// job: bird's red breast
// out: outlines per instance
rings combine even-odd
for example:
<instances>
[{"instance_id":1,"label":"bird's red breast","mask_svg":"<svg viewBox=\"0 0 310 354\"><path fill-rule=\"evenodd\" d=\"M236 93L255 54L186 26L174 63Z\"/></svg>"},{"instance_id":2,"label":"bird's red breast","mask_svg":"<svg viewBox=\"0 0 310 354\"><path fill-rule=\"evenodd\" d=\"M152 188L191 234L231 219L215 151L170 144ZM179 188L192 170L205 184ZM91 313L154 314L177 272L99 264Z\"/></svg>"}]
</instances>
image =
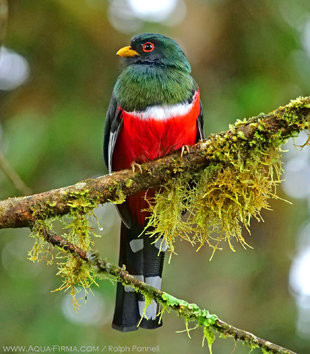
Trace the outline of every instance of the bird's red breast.
<instances>
[{"instance_id":1,"label":"bird's red breast","mask_svg":"<svg viewBox=\"0 0 310 354\"><path fill-rule=\"evenodd\" d=\"M195 144L197 137L197 121L200 111L200 94L197 90L192 101L176 105L158 106L150 107L142 112L128 112L119 107L122 112L123 125L117 140L113 155L112 169L115 171L131 167L132 162L141 163L156 159L165 156L173 151L180 149L183 145L191 145ZM145 191L143 191L127 198L127 203L132 213L137 219L140 225L144 225L147 213L140 210L148 208L148 204L145 198ZM154 191L148 191L147 196L154 196Z\"/></svg>"}]
</instances>

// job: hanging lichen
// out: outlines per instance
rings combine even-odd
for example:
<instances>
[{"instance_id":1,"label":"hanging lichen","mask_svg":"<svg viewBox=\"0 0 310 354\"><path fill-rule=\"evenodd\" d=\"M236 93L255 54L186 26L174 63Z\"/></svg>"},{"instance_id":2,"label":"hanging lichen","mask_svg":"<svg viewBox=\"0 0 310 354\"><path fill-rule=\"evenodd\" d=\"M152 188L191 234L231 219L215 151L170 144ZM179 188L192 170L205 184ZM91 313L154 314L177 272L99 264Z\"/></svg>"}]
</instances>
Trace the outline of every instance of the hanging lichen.
<instances>
[{"instance_id":1,"label":"hanging lichen","mask_svg":"<svg viewBox=\"0 0 310 354\"><path fill-rule=\"evenodd\" d=\"M204 341L207 340L209 350L211 354L212 354L212 345L215 339L215 335L212 329L212 327L218 319L217 315L210 314L208 310L204 309L200 309L198 305L179 299L164 292L161 299L159 300L163 307L162 312L166 311L167 306L169 310L171 307L178 308L179 315L185 319L185 327L186 327L184 331L178 331L178 333L187 332L188 337L191 338L190 331L202 326L203 332L203 336L202 345L204 345ZM193 317L196 324L193 328L189 328L189 322L193 322ZM159 315L162 316L162 313Z\"/></svg>"},{"instance_id":2,"label":"hanging lichen","mask_svg":"<svg viewBox=\"0 0 310 354\"><path fill-rule=\"evenodd\" d=\"M79 303L77 295L80 291L80 287L84 289L84 294L87 295L88 289L90 289L93 284L97 285L96 280L96 275L93 268L87 263L75 255L63 252L63 255L59 256L57 264L58 266L58 275L62 277L63 281L62 285L54 291L69 290L72 296L72 302L75 310L77 311L79 307ZM70 230L65 236L67 240L81 249L86 252L89 252L94 242L91 236L96 236L90 226L89 217L93 216L93 211L96 206L95 202L89 200L88 190L81 190L78 196L75 193L75 198L68 204L70 207L70 214L72 221L65 227Z\"/></svg>"},{"instance_id":3,"label":"hanging lichen","mask_svg":"<svg viewBox=\"0 0 310 354\"><path fill-rule=\"evenodd\" d=\"M65 224L64 228L69 231L63 235L67 240L82 250L86 252L90 251L94 242L92 238L98 236L90 226L90 217L94 216L93 211L97 204L94 200L90 200L88 190L82 190L77 192L72 193L68 196L70 209L70 216L62 220ZM96 275L93 268L86 262L77 256L67 252L60 248L55 256L53 256L52 260L56 259L58 270L57 274L62 278L62 285L53 291L70 290L72 297L72 302L75 310L77 311L80 305L78 295L82 288L84 291L83 298L94 283L96 285ZM52 229L52 221L37 220L32 230L32 235L35 239L35 244L28 254L31 261L38 261L45 258L42 256L46 253L46 242L44 238L44 228Z\"/></svg>"},{"instance_id":4,"label":"hanging lichen","mask_svg":"<svg viewBox=\"0 0 310 354\"><path fill-rule=\"evenodd\" d=\"M164 186L160 190L160 192L155 194L154 200L149 200L150 215L148 219L148 225L153 227L148 228L147 235L152 236L161 241L160 249L164 247L164 244L168 246L170 252L175 254L175 241L177 237L180 237L191 243L192 243L191 235L192 229L189 223L184 222L181 215L188 206L188 197L190 176L185 173L177 179L172 179Z\"/></svg>"},{"instance_id":5,"label":"hanging lichen","mask_svg":"<svg viewBox=\"0 0 310 354\"><path fill-rule=\"evenodd\" d=\"M32 238L35 240L33 247L28 251L28 259L33 262L38 262L41 260L45 260L47 264L53 264L54 258L53 247L45 241L43 234L43 229L51 230L52 228L51 221L43 220L37 220L31 231L30 236Z\"/></svg>"},{"instance_id":6,"label":"hanging lichen","mask_svg":"<svg viewBox=\"0 0 310 354\"><path fill-rule=\"evenodd\" d=\"M291 137L308 123L302 123L302 127L295 123L288 137L282 136L279 130L272 131L272 127L268 126L268 120L264 120L263 117L255 121L238 121L230 127L230 132L220 134L207 145L205 152L211 162L205 169L191 176L186 172L180 173L177 178L170 180L165 186L161 188L149 204L149 215L147 227L149 235L169 246L170 255L175 253L175 243L178 238L188 241L199 250L202 245L207 244L213 249L211 258L216 250L221 249L224 240L234 252L234 240L241 244L244 248L249 246L242 233L243 226L250 234L250 223L253 218L259 221L262 220L261 209L269 209L269 200L273 198L277 199L276 189L280 182L282 170L281 159L281 146L287 138ZM280 117L283 122L290 121L296 121L296 117L290 113L286 112ZM245 124L255 132L250 138L245 137L244 129ZM299 101L297 100L290 104L298 106ZM183 210L187 210L185 217L181 217ZM310 145L308 140L304 145Z\"/></svg>"}]
</instances>

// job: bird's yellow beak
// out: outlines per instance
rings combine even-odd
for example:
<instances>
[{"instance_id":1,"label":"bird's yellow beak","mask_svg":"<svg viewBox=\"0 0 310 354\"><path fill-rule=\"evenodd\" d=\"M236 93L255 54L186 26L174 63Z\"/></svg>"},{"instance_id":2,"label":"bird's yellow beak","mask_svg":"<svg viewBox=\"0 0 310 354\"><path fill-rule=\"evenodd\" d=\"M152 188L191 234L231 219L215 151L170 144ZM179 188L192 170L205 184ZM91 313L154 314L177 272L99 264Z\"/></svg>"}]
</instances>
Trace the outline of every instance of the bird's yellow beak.
<instances>
[{"instance_id":1,"label":"bird's yellow beak","mask_svg":"<svg viewBox=\"0 0 310 354\"><path fill-rule=\"evenodd\" d=\"M139 56L138 52L137 52L130 47L131 46L128 46L121 48L116 54L122 57L130 57Z\"/></svg>"}]
</instances>

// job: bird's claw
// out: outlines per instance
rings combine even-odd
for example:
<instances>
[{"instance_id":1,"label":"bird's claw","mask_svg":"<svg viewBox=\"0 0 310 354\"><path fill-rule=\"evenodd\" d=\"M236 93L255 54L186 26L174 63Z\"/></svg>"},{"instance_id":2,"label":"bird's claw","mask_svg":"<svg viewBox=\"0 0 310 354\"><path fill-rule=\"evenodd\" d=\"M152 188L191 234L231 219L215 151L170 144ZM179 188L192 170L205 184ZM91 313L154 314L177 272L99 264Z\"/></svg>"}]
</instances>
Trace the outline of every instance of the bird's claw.
<instances>
[{"instance_id":1,"label":"bird's claw","mask_svg":"<svg viewBox=\"0 0 310 354\"><path fill-rule=\"evenodd\" d=\"M186 153L189 153L190 151L190 150L188 145L184 145L183 147L182 145L181 152L181 156L180 154L181 160L186 150Z\"/></svg>"},{"instance_id":2,"label":"bird's claw","mask_svg":"<svg viewBox=\"0 0 310 354\"><path fill-rule=\"evenodd\" d=\"M143 172L141 165L135 162L132 162L131 167L133 172L137 171L136 170L136 167L138 167L139 171L140 169L141 175Z\"/></svg>"}]
</instances>

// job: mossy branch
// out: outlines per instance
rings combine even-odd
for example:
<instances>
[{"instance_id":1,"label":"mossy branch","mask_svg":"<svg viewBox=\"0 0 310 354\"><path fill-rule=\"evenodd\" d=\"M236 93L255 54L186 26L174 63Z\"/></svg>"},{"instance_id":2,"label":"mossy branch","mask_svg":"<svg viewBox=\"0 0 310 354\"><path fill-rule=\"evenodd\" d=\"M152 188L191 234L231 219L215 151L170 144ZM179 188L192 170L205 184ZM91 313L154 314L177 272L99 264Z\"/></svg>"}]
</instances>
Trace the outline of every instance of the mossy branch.
<instances>
[{"instance_id":1,"label":"mossy branch","mask_svg":"<svg viewBox=\"0 0 310 354\"><path fill-rule=\"evenodd\" d=\"M93 252L87 252L71 243L63 237L58 235L44 227L40 227L40 231L45 240L54 246L62 249L81 259L85 262L92 268L99 273L111 276L116 280L121 282L127 286L131 286L136 292L140 292L146 297L153 299L163 307L163 311L173 310L181 317L185 319L186 323L191 322L195 322L197 326L203 328L204 335L210 342L210 337L214 339L214 335L212 329L224 336L229 336L247 345L252 349L259 348L267 352L273 353L294 354L294 352L280 346L258 337L251 333L233 326L219 319L216 315L210 314L207 310L199 308L196 304L192 304L177 298L148 284L137 279L128 273L125 269L112 264L105 260L99 258L97 254Z\"/></svg>"},{"instance_id":2,"label":"mossy branch","mask_svg":"<svg viewBox=\"0 0 310 354\"><path fill-rule=\"evenodd\" d=\"M109 202L122 203L125 197L149 188L161 186L172 178L180 176L184 172L193 174L204 169L212 164L223 166L232 164L228 156L237 155L242 151L255 152L259 145L260 149L271 146L281 146L288 138L296 136L300 131L309 129L310 123L310 97L297 99L282 107L268 114L261 114L255 117L236 122L228 131L213 135L191 147L180 157L180 151L158 160L146 163L134 171L130 170L125 170L93 179L88 179L71 186L61 188L25 197L11 198L0 202L0 228L19 227L31 226L38 219L46 219L50 217L64 215L70 212L70 205L79 199L80 194L86 195L90 205Z\"/></svg>"}]
</instances>

